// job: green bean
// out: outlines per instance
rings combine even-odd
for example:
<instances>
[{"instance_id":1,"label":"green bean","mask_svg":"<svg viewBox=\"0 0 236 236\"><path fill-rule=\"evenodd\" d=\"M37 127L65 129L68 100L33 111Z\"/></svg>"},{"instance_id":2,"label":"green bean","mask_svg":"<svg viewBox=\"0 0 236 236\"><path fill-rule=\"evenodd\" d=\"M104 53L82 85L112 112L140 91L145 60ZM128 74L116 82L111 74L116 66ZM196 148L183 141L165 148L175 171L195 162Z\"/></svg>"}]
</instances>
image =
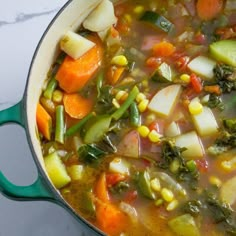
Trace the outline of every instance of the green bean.
<instances>
[{"instance_id":1,"label":"green bean","mask_svg":"<svg viewBox=\"0 0 236 236\"><path fill-rule=\"evenodd\" d=\"M136 102L132 102L132 104L130 106L130 121L131 125L136 127L140 126L141 122L141 119L140 115Z\"/></svg>"},{"instance_id":2,"label":"green bean","mask_svg":"<svg viewBox=\"0 0 236 236\"><path fill-rule=\"evenodd\" d=\"M137 86L134 86L129 95L125 101L120 107L120 108L115 111L112 115L112 118L116 120L120 119L130 106L132 104L136 97L139 92L139 90Z\"/></svg>"},{"instance_id":3,"label":"green bean","mask_svg":"<svg viewBox=\"0 0 236 236\"><path fill-rule=\"evenodd\" d=\"M45 98L50 99L52 98L52 95L57 86L58 83L56 79L54 78L52 78L48 83L46 89L43 94Z\"/></svg>"},{"instance_id":4,"label":"green bean","mask_svg":"<svg viewBox=\"0 0 236 236\"><path fill-rule=\"evenodd\" d=\"M71 136L73 135L80 130L85 123L96 114L92 113L91 113L89 114L82 119L77 123L69 128L66 132L65 135L67 136Z\"/></svg>"},{"instance_id":5,"label":"green bean","mask_svg":"<svg viewBox=\"0 0 236 236\"><path fill-rule=\"evenodd\" d=\"M55 141L56 141L63 144L64 142L64 132L65 134L64 129L65 131L64 127L65 125L64 118L64 106L62 105L58 105L56 108L56 122L55 137Z\"/></svg>"},{"instance_id":6,"label":"green bean","mask_svg":"<svg viewBox=\"0 0 236 236\"><path fill-rule=\"evenodd\" d=\"M96 86L97 84L97 97L100 97L101 93L101 90L103 83L104 78L103 73L99 73L98 78L97 76L97 81Z\"/></svg>"}]
</instances>

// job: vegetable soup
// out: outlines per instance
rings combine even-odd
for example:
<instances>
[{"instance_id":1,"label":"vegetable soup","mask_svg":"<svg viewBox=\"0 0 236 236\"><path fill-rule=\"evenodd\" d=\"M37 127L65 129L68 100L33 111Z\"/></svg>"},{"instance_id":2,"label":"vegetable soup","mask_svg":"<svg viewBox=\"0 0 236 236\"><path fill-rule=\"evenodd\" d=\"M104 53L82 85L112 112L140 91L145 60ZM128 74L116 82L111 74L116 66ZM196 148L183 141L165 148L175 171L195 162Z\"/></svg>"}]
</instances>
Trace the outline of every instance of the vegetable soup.
<instances>
[{"instance_id":1,"label":"vegetable soup","mask_svg":"<svg viewBox=\"0 0 236 236\"><path fill-rule=\"evenodd\" d=\"M60 41L60 53L49 71L37 108L36 117L38 131L47 172L52 182L66 200L78 214L109 235L127 236L178 235L185 236L212 235L236 235L236 94L236 0L124 0L116 1L102 0L96 8L87 16L82 25L76 32L68 31Z\"/></svg>"}]
</instances>

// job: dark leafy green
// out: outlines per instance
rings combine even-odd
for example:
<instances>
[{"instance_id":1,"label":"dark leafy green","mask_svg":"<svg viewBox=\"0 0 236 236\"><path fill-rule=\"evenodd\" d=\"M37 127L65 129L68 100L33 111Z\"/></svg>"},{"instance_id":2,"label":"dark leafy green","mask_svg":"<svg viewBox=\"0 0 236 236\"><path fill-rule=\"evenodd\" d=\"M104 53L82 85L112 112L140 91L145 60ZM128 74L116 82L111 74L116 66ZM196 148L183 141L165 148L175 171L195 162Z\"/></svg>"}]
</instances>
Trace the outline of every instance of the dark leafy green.
<instances>
[{"instance_id":1,"label":"dark leafy green","mask_svg":"<svg viewBox=\"0 0 236 236\"><path fill-rule=\"evenodd\" d=\"M224 129L220 132L220 134L216 140L215 141L213 145L212 145L208 148L208 152L213 155L218 155L231 149L235 147L236 147L236 119L224 119L223 122Z\"/></svg>"},{"instance_id":2,"label":"dark leafy green","mask_svg":"<svg viewBox=\"0 0 236 236\"><path fill-rule=\"evenodd\" d=\"M109 191L113 193L114 194L120 193L119 194L124 192L130 187L128 183L124 181L121 181L119 182L115 185L109 188Z\"/></svg>"},{"instance_id":3,"label":"dark leafy green","mask_svg":"<svg viewBox=\"0 0 236 236\"><path fill-rule=\"evenodd\" d=\"M222 109L223 111L225 107L223 101L222 103L221 97L216 95L217 94L210 94L208 102L207 101L207 106L210 108L217 108L222 111Z\"/></svg>"},{"instance_id":4,"label":"dark leafy green","mask_svg":"<svg viewBox=\"0 0 236 236\"><path fill-rule=\"evenodd\" d=\"M217 64L213 70L215 76L216 82L220 87L223 93L230 93L232 90L236 90L236 70L234 67L224 64Z\"/></svg>"},{"instance_id":5,"label":"dark leafy green","mask_svg":"<svg viewBox=\"0 0 236 236\"><path fill-rule=\"evenodd\" d=\"M113 107L112 102L113 97L112 92L112 86L107 85L105 86L100 87L99 92L100 90L99 96L98 96L95 108L96 109L96 113L100 114L109 113L109 111L111 111Z\"/></svg>"},{"instance_id":6,"label":"dark leafy green","mask_svg":"<svg viewBox=\"0 0 236 236\"><path fill-rule=\"evenodd\" d=\"M158 166L162 168L171 170L171 165L176 159L179 163L178 169L176 171L176 177L179 181L183 181L188 183L192 183L190 185L192 189L196 189L198 178L199 180L199 173L197 169L197 167L194 171L189 169L186 161L182 155L182 152L186 150L186 148L181 148L176 146L173 142L169 140L164 140L162 146L162 150L161 155L162 161L158 163Z\"/></svg>"},{"instance_id":7,"label":"dark leafy green","mask_svg":"<svg viewBox=\"0 0 236 236\"><path fill-rule=\"evenodd\" d=\"M78 150L79 159L85 163L92 163L97 161L106 154L106 152L99 148L97 145L93 144L84 144L86 145L82 145Z\"/></svg>"}]
</instances>

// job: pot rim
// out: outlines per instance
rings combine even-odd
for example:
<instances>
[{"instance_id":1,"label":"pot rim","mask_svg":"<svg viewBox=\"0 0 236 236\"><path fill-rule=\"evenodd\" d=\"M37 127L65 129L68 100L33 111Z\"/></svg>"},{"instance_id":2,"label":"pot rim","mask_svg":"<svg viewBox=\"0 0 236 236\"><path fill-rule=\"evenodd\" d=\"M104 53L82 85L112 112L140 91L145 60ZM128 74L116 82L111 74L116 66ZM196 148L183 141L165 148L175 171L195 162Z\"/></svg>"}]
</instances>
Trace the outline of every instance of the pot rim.
<instances>
[{"instance_id":1,"label":"pot rim","mask_svg":"<svg viewBox=\"0 0 236 236\"><path fill-rule=\"evenodd\" d=\"M55 22L67 8L73 1L74 0L68 0L60 9L53 18L48 25L44 31L37 45L33 55L31 61L28 71L25 88L24 91L22 100L23 106L26 109L23 109L25 124L25 130L27 139L30 149L32 155L38 171L39 177L40 175L43 179L44 183L49 189L52 193L53 198L54 198L52 202L56 203L64 208L68 211L80 222L82 226L84 225L88 227L91 231L97 235L106 235L96 227L92 224L86 220L76 212L73 208L62 196L49 180L47 175L40 162L38 158L33 144L31 135L29 131L29 126L27 118L28 117L27 113L28 101L29 86L29 82L31 79L31 72L38 54L40 53L40 48L46 36Z\"/></svg>"}]
</instances>

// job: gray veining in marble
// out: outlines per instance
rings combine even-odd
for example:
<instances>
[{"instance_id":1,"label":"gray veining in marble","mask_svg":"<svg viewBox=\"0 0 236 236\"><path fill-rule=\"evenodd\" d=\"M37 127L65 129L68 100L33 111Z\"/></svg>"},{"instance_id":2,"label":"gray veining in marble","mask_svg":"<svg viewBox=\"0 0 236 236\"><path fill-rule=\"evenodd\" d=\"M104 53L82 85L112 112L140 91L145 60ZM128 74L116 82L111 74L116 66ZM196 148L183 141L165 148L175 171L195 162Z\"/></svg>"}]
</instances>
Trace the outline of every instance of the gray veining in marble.
<instances>
[{"instance_id":1,"label":"gray veining in marble","mask_svg":"<svg viewBox=\"0 0 236 236\"><path fill-rule=\"evenodd\" d=\"M0 19L0 27L3 26L7 25L12 24L20 23L25 21L30 20L36 17L52 14L58 12L58 10L61 8L57 8L55 9L51 9L53 10L43 12L35 13L26 14L22 13L19 13L13 21L1 21Z\"/></svg>"}]
</instances>

